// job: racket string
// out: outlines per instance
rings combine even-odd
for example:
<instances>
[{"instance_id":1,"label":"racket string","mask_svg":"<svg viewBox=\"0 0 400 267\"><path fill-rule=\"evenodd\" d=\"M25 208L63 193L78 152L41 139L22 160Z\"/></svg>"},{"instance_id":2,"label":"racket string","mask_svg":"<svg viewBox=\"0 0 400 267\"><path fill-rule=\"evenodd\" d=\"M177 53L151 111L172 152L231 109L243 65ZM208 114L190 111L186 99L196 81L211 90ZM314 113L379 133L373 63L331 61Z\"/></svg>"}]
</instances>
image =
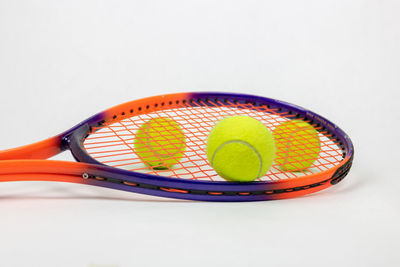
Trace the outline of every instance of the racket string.
<instances>
[{"instance_id":1,"label":"racket string","mask_svg":"<svg viewBox=\"0 0 400 267\"><path fill-rule=\"evenodd\" d=\"M229 101L219 101L212 102L194 102L190 105L186 104L179 108L159 110L144 114L140 114L118 122L104 124L98 127L93 127L91 132L84 142L85 149L94 159L111 166L151 174L197 180L222 180L208 163L206 152L206 146L207 136L217 121L225 117L237 115L250 116L259 120L272 131L275 127L284 122L294 118L295 114L283 113L277 109L271 109L265 105L256 106L251 103L240 104ZM135 135L139 128L150 119L161 117L170 118L180 125L185 135L186 143L186 148L183 158L176 164L163 170L156 169L145 163L136 155L134 145ZM342 150L328 132L322 130L320 126L316 126L321 145L321 151L318 158L311 167L306 170L295 172L283 172L275 163L265 176L260 178L260 181L289 179L324 171L338 165L343 159ZM168 153L170 157L174 157L173 148L178 149L181 140L174 139L174 132L167 131L160 132L152 128L155 134L150 141L162 144L156 137L167 134L170 141L167 149L160 148L164 153ZM304 146L298 146L294 143L293 152L302 152L302 157L306 155ZM311 143L306 145L306 150L312 148ZM294 163L299 160L292 157Z\"/></svg>"}]
</instances>

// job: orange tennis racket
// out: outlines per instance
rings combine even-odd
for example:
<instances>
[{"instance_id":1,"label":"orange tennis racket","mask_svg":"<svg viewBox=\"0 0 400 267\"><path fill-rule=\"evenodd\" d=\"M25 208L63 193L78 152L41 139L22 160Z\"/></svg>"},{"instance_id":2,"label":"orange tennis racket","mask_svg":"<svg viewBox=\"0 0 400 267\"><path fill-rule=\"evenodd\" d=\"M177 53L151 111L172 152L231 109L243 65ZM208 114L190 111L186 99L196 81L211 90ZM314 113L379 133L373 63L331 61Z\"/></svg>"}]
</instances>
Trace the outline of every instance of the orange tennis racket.
<instances>
[{"instance_id":1,"label":"orange tennis racket","mask_svg":"<svg viewBox=\"0 0 400 267\"><path fill-rule=\"evenodd\" d=\"M341 181L347 174L351 166L353 157L353 146L349 137L338 127L321 116L298 106L273 99L249 95L222 93L205 93L182 93L158 96L132 101L112 108L98 114L80 123L71 129L52 138L33 144L0 152L0 181L51 181L80 183L157 196L183 199L213 201L253 201L289 198L311 193L324 189ZM228 182L221 178L210 165L206 156L206 142L209 132L220 119L235 115L250 116L260 121L272 131L283 122L295 119L306 121L318 131L321 147L318 157L312 166L305 170L294 172L284 171L274 164L264 176L253 182ZM142 125L151 119L159 117L170 118L178 123L182 129L186 139L186 149L182 158L175 165L162 168L155 168L143 162L135 152L134 143L135 134ZM77 162L45 160L65 150L70 150ZM298 157L290 160L296 161Z\"/></svg>"}]
</instances>

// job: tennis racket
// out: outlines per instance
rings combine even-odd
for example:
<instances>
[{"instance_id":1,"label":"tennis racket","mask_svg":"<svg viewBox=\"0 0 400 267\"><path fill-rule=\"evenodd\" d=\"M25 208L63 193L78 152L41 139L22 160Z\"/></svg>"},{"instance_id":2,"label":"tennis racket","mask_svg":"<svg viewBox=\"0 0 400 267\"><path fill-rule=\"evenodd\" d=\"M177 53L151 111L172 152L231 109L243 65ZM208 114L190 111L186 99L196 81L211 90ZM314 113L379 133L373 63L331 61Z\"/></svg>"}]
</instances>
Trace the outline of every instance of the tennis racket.
<instances>
[{"instance_id":1,"label":"tennis racket","mask_svg":"<svg viewBox=\"0 0 400 267\"><path fill-rule=\"evenodd\" d=\"M349 137L337 126L321 116L298 106L268 98L249 95L226 93L203 92L199 93L181 93L156 96L133 101L119 105L93 116L67 131L51 138L32 144L0 152L0 181L53 181L85 184L163 197L205 201L253 201L291 198L315 192L336 184L346 176L350 169L353 157L353 146ZM259 120L272 131L275 127L283 122L294 119L304 120L313 126L318 132L321 148L318 158L310 168L295 172L284 171L274 164L264 176L253 182L228 182L221 178L208 163L206 152L207 136L217 121L225 117L236 115L250 116ZM134 144L135 132L147 121L159 117L171 118L180 125L185 135L186 149L183 158L174 166L161 169L156 169L143 163L135 153ZM68 149L78 162L45 160Z\"/></svg>"}]
</instances>

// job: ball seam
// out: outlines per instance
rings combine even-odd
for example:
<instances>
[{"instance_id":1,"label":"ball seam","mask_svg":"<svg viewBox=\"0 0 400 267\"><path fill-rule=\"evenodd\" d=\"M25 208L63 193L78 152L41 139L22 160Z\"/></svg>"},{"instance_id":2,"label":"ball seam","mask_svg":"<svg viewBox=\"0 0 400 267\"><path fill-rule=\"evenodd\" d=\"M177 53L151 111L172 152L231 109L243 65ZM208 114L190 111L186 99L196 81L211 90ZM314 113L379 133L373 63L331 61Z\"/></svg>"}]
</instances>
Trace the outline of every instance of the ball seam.
<instances>
[{"instance_id":1,"label":"ball seam","mask_svg":"<svg viewBox=\"0 0 400 267\"><path fill-rule=\"evenodd\" d=\"M223 143L219 146L217 148L214 152L211 159L211 163L212 167L214 164L214 160L215 156L220 149L225 146L232 143L238 143L243 144L248 147L254 151L258 158L260 163L260 167L256 178L258 178L260 177L263 165L262 157L261 156L255 148L249 143L245 141L241 140L231 140L224 143Z\"/></svg>"}]
</instances>

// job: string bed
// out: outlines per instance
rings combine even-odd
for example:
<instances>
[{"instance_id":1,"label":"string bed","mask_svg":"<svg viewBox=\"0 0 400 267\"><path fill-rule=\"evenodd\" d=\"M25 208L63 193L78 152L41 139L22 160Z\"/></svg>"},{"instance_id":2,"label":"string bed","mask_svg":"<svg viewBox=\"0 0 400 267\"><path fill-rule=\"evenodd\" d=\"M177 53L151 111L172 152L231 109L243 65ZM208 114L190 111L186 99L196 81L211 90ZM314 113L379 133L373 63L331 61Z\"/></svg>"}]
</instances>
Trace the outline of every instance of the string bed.
<instances>
[{"instance_id":1,"label":"string bed","mask_svg":"<svg viewBox=\"0 0 400 267\"><path fill-rule=\"evenodd\" d=\"M237 115L250 116L262 122L271 132L281 123L294 118L295 115L287 113L282 114L265 106L254 106L250 104L240 104L229 102L207 107L201 106L188 106L159 110L144 114L139 114L115 123L106 123L98 127L93 127L89 135L84 142L84 146L89 155L101 163L111 166L137 172L185 179L215 181L224 181L209 164L206 154L206 143L209 132L219 120L225 117ZM185 135L186 141L186 148L183 158L175 165L164 169L152 168L146 164L136 155L134 147L135 134L140 127L150 119L159 117L170 118L180 125ZM293 172L283 171L274 163L266 175L257 180L261 181L290 179L325 171L339 164L343 159L343 152L329 133L319 127L315 127L319 132L321 151L318 158L310 168L302 171ZM180 140L174 140L172 134L168 137L172 145L179 144ZM296 163L299 157L289 159ZM165 131L159 135L166 134Z\"/></svg>"}]
</instances>

